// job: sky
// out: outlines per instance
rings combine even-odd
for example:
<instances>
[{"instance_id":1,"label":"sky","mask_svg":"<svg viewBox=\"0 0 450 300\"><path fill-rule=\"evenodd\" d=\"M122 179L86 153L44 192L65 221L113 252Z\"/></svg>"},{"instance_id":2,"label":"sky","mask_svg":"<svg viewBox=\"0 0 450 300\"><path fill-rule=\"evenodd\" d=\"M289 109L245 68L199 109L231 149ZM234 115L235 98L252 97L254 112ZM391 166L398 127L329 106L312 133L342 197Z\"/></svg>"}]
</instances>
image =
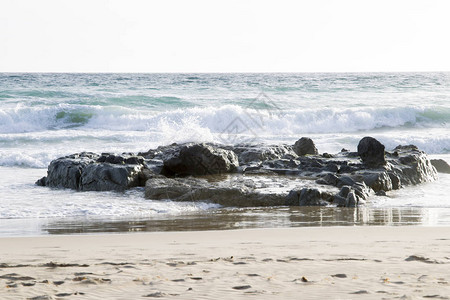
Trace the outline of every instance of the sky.
<instances>
[{"instance_id":1,"label":"sky","mask_svg":"<svg viewBox=\"0 0 450 300\"><path fill-rule=\"evenodd\" d=\"M450 16L450 1L444 0L419 1L415 0L316 0L304 1L272 0L225 0L87 0L0 0L0 72L368 72L391 71L450 71Z\"/></svg>"}]
</instances>

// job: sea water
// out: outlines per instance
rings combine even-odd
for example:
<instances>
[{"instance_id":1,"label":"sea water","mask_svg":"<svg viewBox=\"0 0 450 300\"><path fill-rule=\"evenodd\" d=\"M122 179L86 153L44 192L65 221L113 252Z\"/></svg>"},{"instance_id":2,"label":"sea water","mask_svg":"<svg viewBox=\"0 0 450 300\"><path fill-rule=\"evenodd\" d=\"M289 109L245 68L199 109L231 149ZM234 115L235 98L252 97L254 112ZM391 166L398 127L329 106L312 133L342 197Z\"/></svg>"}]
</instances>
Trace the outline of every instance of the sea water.
<instances>
[{"instance_id":1,"label":"sea water","mask_svg":"<svg viewBox=\"0 0 450 300\"><path fill-rule=\"evenodd\" d=\"M176 142L213 142L225 144L247 143L292 144L302 136L312 137L320 152L335 153L344 148L355 151L359 140L365 136L374 136L389 149L401 144L414 144L434 158L441 158L450 162L450 73L373 73L171 74L74 74L0 73L0 235L15 235L78 232L96 232L138 230L224 229L245 227L370 224L401 224L450 225L450 175L440 173L438 181L390 192L387 197L372 197L366 206L355 209L315 208L225 209L213 204L148 200L143 197L143 188L138 188L123 192L80 192L35 186L35 181L46 174L46 168L53 159L80 151L105 152L137 152Z\"/></svg>"}]
</instances>

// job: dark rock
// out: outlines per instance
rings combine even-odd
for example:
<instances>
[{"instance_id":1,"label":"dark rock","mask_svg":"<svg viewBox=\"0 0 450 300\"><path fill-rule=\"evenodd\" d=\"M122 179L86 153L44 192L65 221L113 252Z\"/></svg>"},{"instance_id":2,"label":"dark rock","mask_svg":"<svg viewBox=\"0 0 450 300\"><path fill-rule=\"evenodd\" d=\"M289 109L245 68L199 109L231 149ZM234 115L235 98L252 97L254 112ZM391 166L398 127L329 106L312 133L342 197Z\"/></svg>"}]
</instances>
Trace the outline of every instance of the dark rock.
<instances>
[{"instance_id":1,"label":"dark rock","mask_svg":"<svg viewBox=\"0 0 450 300\"><path fill-rule=\"evenodd\" d=\"M347 197L343 197L339 195L335 195L333 199L333 204L334 204L338 207L346 207L348 206L348 202Z\"/></svg>"},{"instance_id":2,"label":"dark rock","mask_svg":"<svg viewBox=\"0 0 450 300\"><path fill-rule=\"evenodd\" d=\"M359 199L359 203L364 202L361 200L365 200L368 199L373 192L370 187L369 187L363 182L358 182L352 185L352 189L354 190L355 194L358 198Z\"/></svg>"},{"instance_id":3,"label":"dark rock","mask_svg":"<svg viewBox=\"0 0 450 300\"><path fill-rule=\"evenodd\" d=\"M340 191L339 194L339 196L346 198L347 196L352 190L350 186L343 186Z\"/></svg>"},{"instance_id":4,"label":"dark rock","mask_svg":"<svg viewBox=\"0 0 450 300\"><path fill-rule=\"evenodd\" d=\"M431 159L430 161L432 165L436 168L437 171L441 173L445 173L450 174L450 166L445 160L441 159Z\"/></svg>"},{"instance_id":5,"label":"dark rock","mask_svg":"<svg viewBox=\"0 0 450 300\"><path fill-rule=\"evenodd\" d=\"M36 185L41 186L46 186L47 177L46 176L42 177L43 178L37 180L35 183Z\"/></svg>"},{"instance_id":6,"label":"dark rock","mask_svg":"<svg viewBox=\"0 0 450 300\"><path fill-rule=\"evenodd\" d=\"M368 173L364 173L363 175L365 184L370 187L376 192L378 192L382 190L384 191L388 191L393 189L393 187L391 179L387 172L372 172Z\"/></svg>"},{"instance_id":7,"label":"dark rock","mask_svg":"<svg viewBox=\"0 0 450 300\"><path fill-rule=\"evenodd\" d=\"M401 173L401 170L397 170L397 172L389 171L388 174L390 178L392 185L392 189L395 190L399 189L401 187L401 183L399 173Z\"/></svg>"},{"instance_id":8,"label":"dark rock","mask_svg":"<svg viewBox=\"0 0 450 300\"><path fill-rule=\"evenodd\" d=\"M120 191L133 187L138 186L140 181L139 179L140 175L143 170L143 165L119 165L107 163L102 164L88 164L82 171L79 189L85 191L107 191L111 190Z\"/></svg>"},{"instance_id":9,"label":"dark rock","mask_svg":"<svg viewBox=\"0 0 450 300\"><path fill-rule=\"evenodd\" d=\"M286 196L285 205L296 206L325 206L330 204L333 199L333 195L327 192L321 191L315 188L303 188L299 190L294 190L290 191L288 195Z\"/></svg>"},{"instance_id":10,"label":"dark rock","mask_svg":"<svg viewBox=\"0 0 450 300\"><path fill-rule=\"evenodd\" d=\"M288 159L297 157L291 146L285 145L275 145L271 146L263 145L240 145L230 149L238 155L238 159L240 164L247 164L253 162L259 162L263 161L281 159L283 158Z\"/></svg>"},{"instance_id":11,"label":"dark rock","mask_svg":"<svg viewBox=\"0 0 450 300\"><path fill-rule=\"evenodd\" d=\"M437 179L437 173L425 154L412 145L398 146L395 150L396 156L390 153L384 158L384 147L372 138L364 138L359 144L367 146L367 151L360 152L368 154L361 163L356 152L342 152L329 157L315 155L311 156L298 156L289 145L276 146L252 145L222 146L211 144L173 144L135 155L131 153L114 154L108 153L97 154L88 152L78 153L54 160L50 163L47 176L37 181L37 185L80 190L116 190L121 191L136 186L145 186L145 196L150 199L158 200L191 201L203 201L238 207L291 205L296 206L307 206L333 205L341 207L351 207L362 204L374 194L383 195L386 191ZM372 160L379 155L376 163Z\"/></svg>"},{"instance_id":12,"label":"dark rock","mask_svg":"<svg viewBox=\"0 0 450 300\"><path fill-rule=\"evenodd\" d=\"M53 160L50 164L48 168L47 174L47 178L45 181L45 185L50 187L59 188L68 188L77 190L81 188L81 175L83 170L87 165L92 163L98 159L98 155L91 153L84 153L75 154Z\"/></svg>"},{"instance_id":13,"label":"dark rock","mask_svg":"<svg viewBox=\"0 0 450 300\"><path fill-rule=\"evenodd\" d=\"M346 202L347 200L347 206L349 207L353 207L357 206L359 201L357 197L353 191L351 192L347 195Z\"/></svg>"},{"instance_id":14,"label":"dark rock","mask_svg":"<svg viewBox=\"0 0 450 300\"><path fill-rule=\"evenodd\" d=\"M417 146L413 145L399 145L393 150L403 150L403 151L405 150L410 151L414 150L417 151L419 150Z\"/></svg>"},{"instance_id":15,"label":"dark rock","mask_svg":"<svg viewBox=\"0 0 450 300\"><path fill-rule=\"evenodd\" d=\"M203 201L215 203L226 206L242 207L257 206L275 206L284 205L285 199L285 195L276 193L262 193L257 190L253 181L240 178L230 179L226 180L218 178L212 177L210 182L204 178L154 178L147 181L145 189L145 196L150 199L155 200L192 201Z\"/></svg>"},{"instance_id":16,"label":"dark rock","mask_svg":"<svg viewBox=\"0 0 450 300\"><path fill-rule=\"evenodd\" d=\"M379 196L386 196L387 195L385 191L383 190L378 190L380 191L376 192L376 195Z\"/></svg>"},{"instance_id":17,"label":"dark rock","mask_svg":"<svg viewBox=\"0 0 450 300\"><path fill-rule=\"evenodd\" d=\"M121 191L135 186L142 185L142 181L147 180L144 171L144 166L141 164L126 164L126 162L138 162L143 161L142 158L128 155L119 156L115 155L100 155L93 153L82 152L53 160L48 167L47 176L39 180L36 184L56 188L68 188L77 190L92 191L106 191L110 190ZM115 163L106 162L108 160Z\"/></svg>"},{"instance_id":18,"label":"dark rock","mask_svg":"<svg viewBox=\"0 0 450 300\"><path fill-rule=\"evenodd\" d=\"M312 139L306 137L302 137L302 138L295 142L294 147L293 145L293 150L297 155L302 156L309 154L313 155L317 155L318 151Z\"/></svg>"},{"instance_id":19,"label":"dark rock","mask_svg":"<svg viewBox=\"0 0 450 300\"><path fill-rule=\"evenodd\" d=\"M359 143L357 148L358 154L361 158L364 164L370 167L378 167L382 166L386 164L385 155L385 149L384 145L377 140L371 137L364 137Z\"/></svg>"},{"instance_id":20,"label":"dark rock","mask_svg":"<svg viewBox=\"0 0 450 300\"><path fill-rule=\"evenodd\" d=\"M316 182L320 184L325 184L330 185L337 186L339 178L338 178L335 174L329 173L325 175L325 176L318 180Z\"/></svg>"},{"instance_id":21,"label":"dark rock","mask_svg":"<svg viewBox=\"0 0 450 300\"><path fill-rule=\"evenodd\" d=\"M341 187L345 186L345 185L349 186L353 186L356 182L355 182L354 178L353 178L349 176L340 176L342 177L338 177L337 180L336 186L340 188Z\"/></svg>"},{"instance_id":22,"label":"dark rock","mask_svg":"<svg viewBox=\"0 0 450 300\"><path fill-rule=\"evenodd\" d=\"M395 173L400 179L400 184L406 186L406 185L417 184L437 179L437 174L436 170L432 165L430 161L427 157L424 152L417 150L416 146L408 145L410 146L397 147L399 154L399 158L390 162L391 171Z\"/></svg>"},{"instance_id":23,"label":"dark rock","mask_svg":"<svg viewBox=\"0 0 450 300\"><path fill-rule=\"evenodd\" d=\"M205 144L194 144L192 145L183 146L179 151L179 153L175 154L170 158L164 161L164 166L161 172L164 175L172 176L201 175L226 173L235 171L239 165L237 155L232 151L223 149Z\"/></svg>"},{"instance_id":24,"label":"dark rock","mask_svg":"<svg viewBox=\"0 0 450 300\"><path fill-rule=\"evenodd\" d=\"M327 162L326 169L325 167L326 171L327 171L335 173L338 173L340 169L338 165L332 162L328 163Z\"/></svg>"}]
</instances>

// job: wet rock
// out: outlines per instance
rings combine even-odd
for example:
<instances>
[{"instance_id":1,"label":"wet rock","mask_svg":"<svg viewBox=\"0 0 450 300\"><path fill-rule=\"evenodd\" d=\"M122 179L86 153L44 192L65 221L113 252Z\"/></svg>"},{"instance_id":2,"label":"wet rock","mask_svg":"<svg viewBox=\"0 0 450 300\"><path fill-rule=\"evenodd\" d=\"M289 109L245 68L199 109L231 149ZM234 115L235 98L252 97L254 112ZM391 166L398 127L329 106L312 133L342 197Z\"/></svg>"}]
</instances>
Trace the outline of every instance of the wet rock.
<instances>
[{"instance_id":1,"label":"wet rock","mask_svg":"<svg viewBox=\"0 0 450 300\"><path fill-rule=\"evenodd\" d=\"M431 159L430 161L432 165L436 168L437 172L450 174L450 166L445 160L441 159Z\"/></svg>"},{"instance_id":2,"label":"wet rock","mask_svg":"<svg viewBox=\"0 0 450 300\"><path fill-rule=\"evenodd\" d=\"M338 194L334 195L333 199L333 203L340 207L354 207L365 202L364 200L368 198L370 194L367 187L362 183L356 183L352 186L343 186Z\"/></svg>"},{"instance_id":3,"label":"wet rock","mask_svg":"<svg viewBox=\"0 0 450 300\"><path fill-rule=\"evenodd\" d=\"M153 178L148 180L145 187L145 194L146 198L154 200L166 200L168 199L176 201L204 201L219 204L225 206L243 207L258 206L275 206L284 205L285 195L280 193L263 193L257 188L252 180L244 180L238 177L226 179L212 176L208 177L209 181L205 178Z\"/></svg>"},{"instance_id":4,"label":"wet rock","mask_svg":"<svg viewBox=\"0 0 450 300\"><path fill-rule=\"evenodd\" d=\"M377 194L375 195L380 196L386 196L387 195L385 191L383 190L381 190L375 193Z\"/></svg>"},{"instance_id":5,"label":"wet rock","mask_svg":"<svg viewBox=\"0 0 450 300\"><path fill-rule=\"evenodd\" d=\"M367 172L363 173L364 181L365 184L370 187L376 192L383 191L389 191L393 189L391 178L388 174L387 172L374 172L366 173Z\"/></svg>"},{"instance_id":6,"label":"wet rock","mask_svg":"<svg viewBox=\"0 0 450 300\"><path fill-rule=\"evenodd\" d=\"M418 150L416 146L412 145L407 146L398 146L395 148L399 154L399 158L391 161L390 162L391 171L395 173L400 179L400 185L413 185L437 179L437 172L424 152Z\"/></svg>"},{"instance_id":7,"label":"wet rock","mask_svg":"<svg viewBox=\"0 0 450 300\"><path fill-rule=\"evenodd\" d=\"M79 189L85 191L110 191L108 190L122 191L129 188L138 186L139 184L140 175L143 170L143 166L134 164L120 165L106 163L100 164L93 164L86 165L81 174L80 186Z\"/></svg>"},{"instance_id":8,"label":"wet rock","mask_svg":"<svg viewBox=\"0 0 450 300\"><path fill-rule=\"evenodd\" d=\"M337 177L337 179L336 186L338 187L349 186L353 186L356 182L354 178L350 176L339 176L341 177Z\"/></svg>"},{"instance_id":9,"label":"wet rock","mask_svg":"<svg viewBox=\"0 0 450 300\"><path fill-rule=\"evenodd\" d=\"M401 182L399 174L401 173L401 170L397 170L396 172L392 171L388 171L388 174L391 180L393 190L397 190L397 189L401 188Z\"/></svg>"},{"instance_id":10,"label":"wet rock","mask_svg":"<svg viewBox=\"0 0 450 300\"><path fill-rule=\"evenodd\" d=\"M334 204L338 207L346 207L348 206L348 202L347 197L343 197L339 195L335 195L333 198L333 204Z\"/></svg>"},{"instance_id":11,"label":"wet rock","mask_svg":"<svg viewBox=\"0 0 450 300\"><path fill-rule=\"evenodd\" d=\"M327 173L325 176L320 179L319 178L316 182L319 184L325 184L330 185L337 186L338 184L339 177L336 175L331 173Z\"/></svg>"},{"instance_id":12,"label":"wet rock","mask_svg":"<svg viewBox=\"0 0 450 300\"><path fill-rule=\"evenodd\" d=\"M369 198L373 192L371 188L367 186L364 182L358 182L351 186L354 191L355 195L359 196L358 197L359 203L365 202L362 200L365 200Z\"/></svg>"},{"instance_id":13,"label":"wet rock","mask_svg":"<svg viewBox=\"0 0 450 300\"><path fill-rule=\"evenodd\" d=\"M36 184L56 188L68 188L77 190L92 191L107 191L111 190L120 191L143 184L146 180L144 170L144 164L132 164L135 162L139 163L144 161L142 158L131 155L122 155L124 156L106 154L100 155L94 153L82 152L53 160L48 167L47 176L39 180ZM107 158L115 163L106 162Z\"/></svg>"},{"instance_id":14,"label":"wet rock","mask_svg":"<svg viewBox=\"0 0 450 300\"><path fill-rule=\"evenodd\" d=\"M377 140L371 137L364 137L359 143L357 148L358 154L365 165L371 168L378 167L382 166L386 164L385 155L385 149L384 145Z\"/></svg>"},{"instance_id":15,"label":"wet rock","mask_svg":"<svg viewBox=\"0 0 450 300\"><path fill-rule=\"evenodd\" d=\"M42 185L45 180L45 186L57 188L68 188L78 190L81 188L81 175L85 167L90 164L94 162L99 157L97 154L85 152L82 152L53 160L50 164L48 168L46 179L41 179L40 182Z\"/></svg>"},{"instance_id":16,"label":"wet rock","mask_svg":"<svg viewBox=\"0 0 450 300\"><path fill-rule=\"evenodd\" d=\"M353 191L351 192L347 195L346 201L347 203L348 208L349 207L355 207L358 203L359 202L357 197Z\"/></svg>"},{"instance_id":17,"label":"wet rock","mask_svg":"<svg viewBox=\"0 0 450 300\"><path fill-rule=\"evenodd\" d=\"M330 193L321 191L315 188L303 188L298 190L298 189L290 191L288 195L286 196L285 205L294 206L325 206L330 204L334 196Z\"/></svg>"},{"instance_id":18,"label":"wet rock","mask_svg":"<svg viewBox=\"0 0 450 300\"><path fill-rule=\"evenodd\" d=\"M312 139L306 137L302 137L302 138L295 142L294 147L293 145L293 150L297 155L302 156L310 154L311 155L317 155L318 151Z\"/></svg>"},{"instance_id":19,"label":"wet rock","mask_svg":"<svg viewBox=\"0 0 450 300\"><path fill-rule=\"evenodd\" d=\"M296 153L293 151L292 146L286 145L274 145L270 146L264 145L240 145L235 147L229 148L238 155L238 159L240 164L246 164L254 162L260 162L269 160L273 160L285 158L286 159L293 158L297 157Z\"/></svg>"},{"instance_id":20,"label":"wet rock","mask_svg":"<svg viewBox=\"0 0 450 300\"><path fill-rule=\"evenodd\" d=\"M178 153L174 153L174 155L168 159L164 160L164 166L161 173L168 176L205 175L210 174L218 174L231 172L236 170L239 165L237 156L233 151L220 148L205 144L195 144L191 145L182 146Z\"/></svg>"},{"instance_id":21,"label":"wet rock","mask_svg":"<svg viewBox=\"0 0 450 300\"><path fill-rule=\"evenodd\" d=\"M189 144L173 144L135 155L131 153L115 154L106 153L98 154L86 152L74 154L52 161L49 166L47 176L38 180L35 184L59 188L70 188L78 190L123 190L136 186L145 186L145 197L154 200L195 201L205 201L222 205L239 207L288 205L301 206L333 205L343 207L351 207L362 204L377 192L379 196L390 190L437 179L436 169L432 166L426 154L412 145L398 146L384 158L384 146L376 147L367 147L362 164L356 152L342 152L325 157L323 155L299 156L294 152L293 147L285 145L275 146L253 145L221 146L210 144ZM368 142L361 140L360 145L378 145L377 141L371 138L365 138Z\"/></svg>"}]
</instances>

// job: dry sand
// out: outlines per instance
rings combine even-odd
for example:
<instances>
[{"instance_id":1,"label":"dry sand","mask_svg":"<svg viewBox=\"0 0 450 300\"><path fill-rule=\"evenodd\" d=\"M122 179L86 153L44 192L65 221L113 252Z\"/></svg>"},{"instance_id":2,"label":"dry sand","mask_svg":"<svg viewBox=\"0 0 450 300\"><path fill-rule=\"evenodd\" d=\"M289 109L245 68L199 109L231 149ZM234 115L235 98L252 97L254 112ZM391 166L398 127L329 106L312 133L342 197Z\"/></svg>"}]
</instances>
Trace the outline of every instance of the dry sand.
<instances>
[{"instance_id":1,"label":"dry sand","mask_svg":"<svg viewBox=\"0 0 450 300\"><path fill-rule=\"evenodd\" d=\"M0 299L150 299L154 298L177 299L450 299L450 227L325 227L321 228L300 228L186 232L166 232L100 235L0 238Z\"/></svg>"}]
</instances>

